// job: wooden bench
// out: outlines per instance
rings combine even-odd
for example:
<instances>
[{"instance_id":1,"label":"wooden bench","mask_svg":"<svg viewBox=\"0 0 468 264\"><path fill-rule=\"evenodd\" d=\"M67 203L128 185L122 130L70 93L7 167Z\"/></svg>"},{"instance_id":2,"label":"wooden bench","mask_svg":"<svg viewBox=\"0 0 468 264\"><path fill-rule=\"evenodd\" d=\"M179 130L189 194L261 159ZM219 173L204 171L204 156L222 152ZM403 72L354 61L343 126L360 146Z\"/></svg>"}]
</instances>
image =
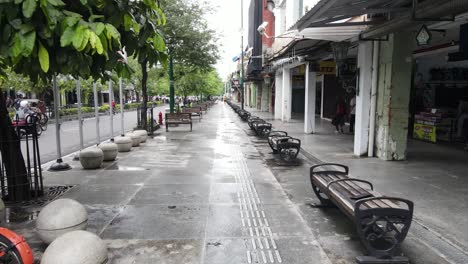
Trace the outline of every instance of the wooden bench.
<instances>
[{"instance_id":1,"label":"wooden bench","mask_svg":"<svg viewBox=\"0 0 468 264\"><path fill-rule=\"evenodd\" d=\"M316 195L322 204L326 206L336 206L349 218L354 222L359 236L370 256L360 256L356 257L357 262L366 264L375 263L410 263L406 257L395 256L401 242L405 239L412 221L414 203L406 199L391 197L386 197L374 191L372 183L364 180L348 177L349 169L346 165L328 163L314 166L310 168L310 178L313 190ZM340 169L330 168L330 167L340 167Z\"/></svg>"},{"instance_id":2,"label":"wooden bench","mask_svg":"<svg viewBox=\"0 0 468 264\"><path fill-rule=\"evenodd\" d=\"M280 154L280 158L284 161L288 162L292 161L296 159L300 151L301 146L301 142L299 139L288 136L288 133L284 131L271 131L268 136L268 142L274 154Z\"/></svg>"},{"instance_id":3,"label":"wooden bench","mask_svg":"<svg viewBox=\"0 0 468 264\"><path fill-rule=\"evenodd\" d=\"M200 107L202 110L203 111L206 113L208 109L208 105L203 103L198 103L200 104L195 104L191 106L194 107Z\"/></svg>"},{"instance_id":4,"label":"wooden bench","mask_svg":"<svg viewBox=\"0 0 468 264\"><path fill-rule=\"evenodd\" d=\"M202 115L202 111L201 107L185 107L182 112L185 113L190 113L192 117L193 116L198 116L201 121Z\"/></svg>"},{"instance_id":5,"label":"wooden bench","mask_svg":"<svg viewBox=\"0 0 468 264\"><path fill-rule=\"evenodd\" d=\"M182 124L189 124L190 126L190 131L192 131L192 124L191 113L166 113L165 116L166 131L168 131L168 128L170 124L177 124L175 125Z\"/></svg>"}]
</instances>

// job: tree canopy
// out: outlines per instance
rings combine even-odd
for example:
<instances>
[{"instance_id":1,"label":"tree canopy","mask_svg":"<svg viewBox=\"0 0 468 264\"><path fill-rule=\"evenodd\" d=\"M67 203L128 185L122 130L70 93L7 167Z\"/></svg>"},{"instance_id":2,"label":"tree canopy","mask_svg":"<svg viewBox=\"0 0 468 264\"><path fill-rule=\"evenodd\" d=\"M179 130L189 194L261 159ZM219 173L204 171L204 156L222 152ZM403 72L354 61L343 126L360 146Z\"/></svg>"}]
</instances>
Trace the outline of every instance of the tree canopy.
<instances>
[{"instance_id":1,"label":"tree canopy","mask_svg":"<svg viewBox=\"0 0 468 264\"><path fill-rule=\"evenodd\" d=\"M157 6L155 1L147 0L142 1L96 0L5 0L0 3L0 31L2 35L0 39L0 64L10 66L13 71L29 75L31 80L48 79L53 73L61 73L84 78L91 76L95 79L106 77L106 71L118 69L121 74L128 73L128 68L119 65L118 61L121 57L115 52L120 49L124 41L129 41L141 38L145 27L155 29L155 25L145 19L149 16L157 18L155 22L161 24L165 18L161 9ZM159 51L165 48L159 30L154 30L153 33L146 33L140 42L153 43L155 57L164 61L159 55ZM129 45L130 53L147 52L142 50L138 51Z\"/></svg>"},{"instance_id":2,"label":"tree canopy","mask_svg":"<svg viewBox=\"0 0 468 264\"><path fill-rule=\"evenodd\" d=\"M206 71L211 70L219 57L218 40L216 32L209 28L205 15L213 8L207 4L198 1L188 0L173 0L164 2L162 5L167 17L166 25L162 28L171 55L174 59L176 63L200 69Z\"/></svg>"}]
</instances>

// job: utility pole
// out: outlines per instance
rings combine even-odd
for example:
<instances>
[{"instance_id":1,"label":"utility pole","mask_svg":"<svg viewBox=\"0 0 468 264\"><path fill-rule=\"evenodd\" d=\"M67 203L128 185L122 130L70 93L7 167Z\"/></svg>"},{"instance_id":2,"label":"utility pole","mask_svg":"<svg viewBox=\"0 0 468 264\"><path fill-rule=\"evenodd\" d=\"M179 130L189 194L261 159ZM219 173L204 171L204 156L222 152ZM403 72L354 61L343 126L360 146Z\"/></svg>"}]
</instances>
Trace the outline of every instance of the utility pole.
<instances>
[{"instance_id":1,"label":"utility pole","mask_svg":"<svg viewBox=\"0 0 468 264\"><path fill-rule=\"evenodd\" d=\"M240 78L239 83L241 91L241 109L244 109L244 55L243 40L244 36L243 19L243 0L241 0L241 63Z\"/></svg>"}]
</instances>

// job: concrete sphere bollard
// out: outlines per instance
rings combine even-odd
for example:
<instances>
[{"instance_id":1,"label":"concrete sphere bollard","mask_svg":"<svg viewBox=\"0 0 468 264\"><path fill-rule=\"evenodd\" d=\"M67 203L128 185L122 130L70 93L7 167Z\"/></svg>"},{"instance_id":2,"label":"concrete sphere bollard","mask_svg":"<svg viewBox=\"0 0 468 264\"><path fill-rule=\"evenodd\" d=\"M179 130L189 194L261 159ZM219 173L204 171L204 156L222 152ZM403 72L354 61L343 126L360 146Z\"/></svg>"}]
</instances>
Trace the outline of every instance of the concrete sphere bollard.
<instances>
[{"instance_id":1,"label":"concrete sphere bollard","mask_svg":"<svg viewBox=\"0 0 468 264\"><path fill-rule=\"evenodd\" d=\"M70 264L100 264L107 263L108 259L108 253L106 244L96 235L90 232L80 230L67 233L59 237L48 246L43 255L40 264L61 264L65 263Z\"/></svg>"},{"instance_id":2,"label":"concrete sphere bollard","mask_svg":"<svg viewBox=\"0 0 468 264\"><path fill-rule=\"evenodd\" d=\"M103 161L104 155L103 151L100 148L96 147L90 147L92 148L85 149L80 152L79 159L81 164L84 169L96 169L101 167Z\"/></svg>"},{"instance_id":3,"label":"concrete sphere bollard","mask_svg":"<svg viewBox=\"0 0 468 264\"><path fill-rule=\"evenodd\" d=\"M103 152L104 156L104 161L112 161L116 159L118 152L118 148L117 144L112 142L107 142L109 143L103 143L98 146Z\"/></svg>"},{"instance_id":4,"label":"concrete sphere bollard","mask_svg":"<svg viewBox=\"0 0 468 264\"><path fill-rule=\"evenodd\" d=\"M145 143L147 139L148 135L148 132L145 130L136 130L132 132L138 134L141 138L141 143Z\"/></svg>"},{"instance_id":5,"label":"concrete sphere bollard","mask_svg":"<svg viewBox=\"0 0 468 264\"><path fill-rule=\"evenodd\" d=\"M55 239L60 236L71 231L79 230L83 230L87 228L88 215L85 207L77 201L70 199L64 198L53 201L44 207L39 214L36 223L36 230L41 240L49 245Z\"/></svg>"},{"instance_id":6,"label":"concrete sphere bollard","mask_svg":"<svg viewBox=\"0 0 468 264\"><path fill-rule=\"evenodd\" d=\"M129 137L123 136L125 137L120 136L114 138L114 143L117 144L118 150L118 152L128 152L131 150L133 143L132 139Z\"/></svg>"},{"instance_id":7,"label":"concrete sphere bollard","mask_svg":"<svg viewBox=\"0 0 468 264\"><path fill-rule=\"evenodd\" d=\"M125 135L125 136L130 137L132 141L132 147L136 147L139 146L141 138L140 136L134 133L128 133L126 134Z\"/></svg>"}]
</instances>

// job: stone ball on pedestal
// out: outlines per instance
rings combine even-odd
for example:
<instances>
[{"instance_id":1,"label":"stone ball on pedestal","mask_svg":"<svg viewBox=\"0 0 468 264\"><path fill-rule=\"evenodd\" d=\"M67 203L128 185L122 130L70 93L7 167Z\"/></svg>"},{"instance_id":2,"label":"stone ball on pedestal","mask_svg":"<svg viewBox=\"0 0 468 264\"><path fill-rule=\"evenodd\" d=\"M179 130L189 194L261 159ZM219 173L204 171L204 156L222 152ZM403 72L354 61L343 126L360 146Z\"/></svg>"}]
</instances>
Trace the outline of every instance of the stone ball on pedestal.
<instances>
[{"instance_id":1,"label":"stone ball on pedestal","mask_svg":"<svg viewBox=\"0 0 468 264\"><path fill-rule=\"evenodd\" d=\"M132 141L132 147L136 147L139 146L141 139L141 138L138 134L132 133L126 133L125 136L130 137Z\"/></svg>"},{"instance_id":2,"label":"stone ball on pedestal","mask_svg":"<svg viewBox=\"0 0 468 264\"><path fill-rule=\"evenodd\" d=\"M145 143L146 141L148 136L148 132L145 130L134 130L133 133L135 133L141 137L141 143Z\"/></svg>"},{"instance_id":3,"label":"stone ball on pedestal","mask_svg":"<svg viewBox=\"0 0 468 264\"><path fill-rule=\"evenodd\" d=\"M133 143L132 139L129 137L124 136L114 137L114 142L117 146L118 150L118 152L128 152L131 150Z\"/></svg>"},{"instance_id":4,"label":"stone ball on pedestal","mask_svg":"<svg viewBox=\"0 0 468 264\"><path fill-rule=\"evenodd\" d=\"M107 142L99 145L98 146L103 152L104 156L103 160L106 161L112 161L116 159L118 152L118 147L116 143L111 142Z\"/></svg>"},{"instance_id":5,"label":"stone ball on pedestal","mask_svg":"<svg viewBox=\"0 0 468 264\"><path fill-rule=\"evenodd\" d=\"M80 151L79 159L81 164L84 169L96 169L101 167L103 161L104 155L103 151L100 148L96 147L92 147Z\"/></svg>"},{"instance_id":6,"label":"stone ball on pedestal","mask_svg":"<svg viewBox=\"0 0 468 264\"><path fill-rule=\"evenodd\" d=\"M41 260L41 264L61 264L65 263L70 264L100 264L107 263L108 259L108 254L107 247L103 240L93 233L79 230L67 233L59 237L48 246L43 255Z\"/></svg>"},{"instance_id":7,"label":"stone ball on pedestal","mask_svg":"<svg viewBox=\"0 0 468 264\"><path fill-rule=\"evenodd\" d=\"M44 207L39 214L36 223L36 230L41 240L46 243L49 244L58 237L66 233L77 230L83 230L87 228L88 215L85 207L77 201L70 199L64 198L53 201Z\"/></svg>"}]
</instances>

